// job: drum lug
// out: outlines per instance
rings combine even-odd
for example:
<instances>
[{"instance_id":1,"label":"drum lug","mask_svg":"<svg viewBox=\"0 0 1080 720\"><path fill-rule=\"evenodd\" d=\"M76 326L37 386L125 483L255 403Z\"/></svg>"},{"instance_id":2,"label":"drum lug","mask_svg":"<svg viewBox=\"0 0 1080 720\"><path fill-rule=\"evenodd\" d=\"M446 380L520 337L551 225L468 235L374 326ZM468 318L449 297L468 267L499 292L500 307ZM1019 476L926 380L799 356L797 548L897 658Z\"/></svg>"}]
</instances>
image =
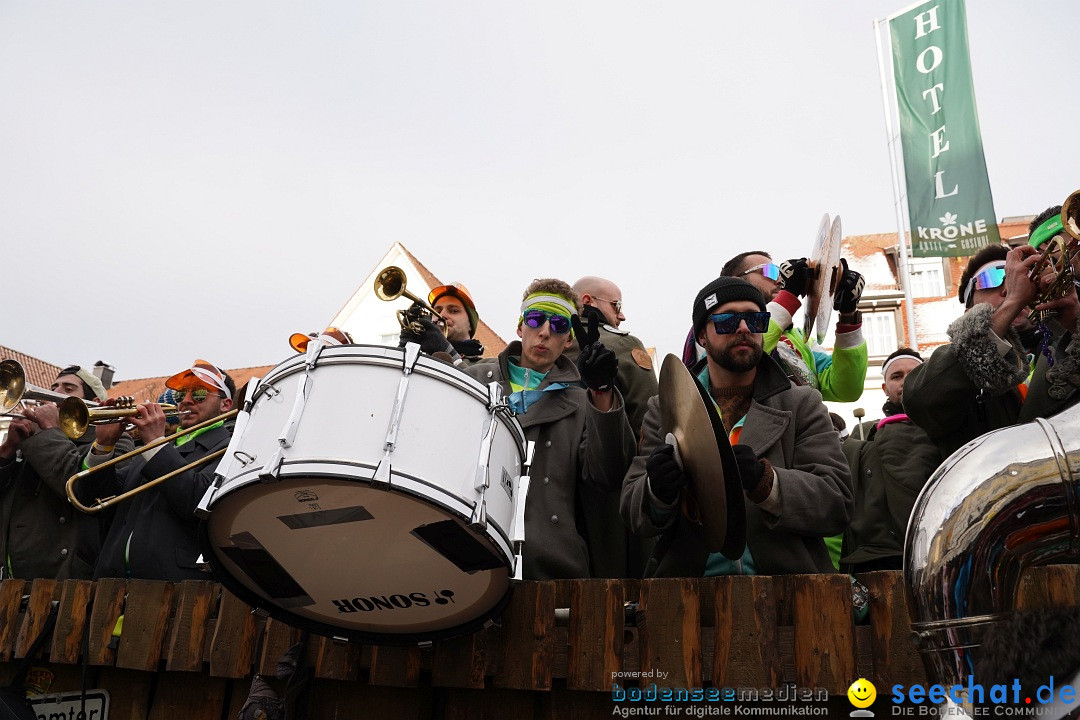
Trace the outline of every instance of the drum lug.
<instances>
[{"instance_id":1,"label":"drum lug","mask_svg":"<svg viewBox=\"0 0 1080 720\"><path fill-rule=\"evenodd\" d=\"M486 487L481 487L479 499L475 505L468 524L469 528L478 533L486 533L487 529L486 495L485 497Z\"/></svg>"},{"instance_id":2,"label":"drum lug","mask_svg":"<svg viewBox=\"0 0 1080 720\"><path fill-rule=\"evenodd\" d=\"M202 497L195 510L194 514L201 519L207 519L210 515L209 505L217 489L216 483L209 486Z\"/></svg>"},{"instance_id":3,"label":"drum lug","mask_svg":"<svg viewBox=\"0 0 1080 720\"><path fill-rule=\"evenodd\" d=\"M388 457L384 457L380 462L371 480L371 484L374 489L382 489L389 490L391 482L391 464Z\"/></svg>"},{"instance_id":4,"label":"drum lug","mask_svg":"<svg viewBox=\"0 0 1080 720\"><path fill-rule=\"evenodd\" d=\"M402 371L406 375L411 374L421 354L420 345L412 342L407 342L404 348Z\"/></svg>"},{"instance_id":5,"label":"drum lug","mask_svg":"<svg viewBox=\"0 0 1080 720\"><path fill-rule=\"evenodd\" d=\"M276 482L280 479L279 475L281 466L284 460L284 452L283 448L279 447L267 463L263 467L258 476L262 483L267 483Z\"/></svg>"}]
</instances>

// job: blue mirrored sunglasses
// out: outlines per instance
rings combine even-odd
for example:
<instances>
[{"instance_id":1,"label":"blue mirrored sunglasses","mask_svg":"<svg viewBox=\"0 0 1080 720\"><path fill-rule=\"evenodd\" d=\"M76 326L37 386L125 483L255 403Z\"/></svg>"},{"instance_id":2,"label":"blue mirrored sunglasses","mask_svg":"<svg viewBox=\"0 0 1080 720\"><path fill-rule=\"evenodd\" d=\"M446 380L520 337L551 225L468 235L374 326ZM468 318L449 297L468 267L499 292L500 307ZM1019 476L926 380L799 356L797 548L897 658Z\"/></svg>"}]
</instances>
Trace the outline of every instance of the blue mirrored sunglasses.
<instances>
[{"instance_id":1,"label":"blue mirrored sunglasses","mask_svg":"<svg viewBox=\"0 0 1080 720\"><path fill-rule=\"evenodd\" d=\"M570 319L564 316L540 310L528 310L523 317L525 324L529 327L535 329L540 329L547 321L551 333L556 334L564 334L570 331L571 323Z\"/></svg>"},{"instance_id":2,"label":"blue mirrored sunglasses","mask_svg":"<svg viewBox=\"0 0 1080 720\"><path fill-rule=\"evenodd\" d=\"M780 276L779 266L773 263L766 263L764 264L756 265L740 273L740 277L745 276L756 271L760 271L764 277L777 282Z\"/></svg>"},{"instance_id":3,"label":"blue mirrored sunglasses","mask_svg":"<svg viewBox=\"0 0 1080 720\"><path fill-rule=\"evenodd\" d=\"M994 266L980 272L975 275L970 279L964 293L963 300L965 303L976 289L981 290L992 289L1000 287L1003 283L1005 278L1005 267L1003 262L1000 266Z\"/></svg>"},{"instance_id":4,"label":"blue mirrored sunglasses","mask_svg":"<svg viewBox=\"0 0 1080 720\"><path fill-rule=\"evenodd\" d=\"M709 319L713 324L716 334L731 334L737 332L742 321L746 323L749 333L763 333L767 330L771 316L770 312L738 312L736 313L722 313L710 315Z\"/></svg>"}]
</instances>

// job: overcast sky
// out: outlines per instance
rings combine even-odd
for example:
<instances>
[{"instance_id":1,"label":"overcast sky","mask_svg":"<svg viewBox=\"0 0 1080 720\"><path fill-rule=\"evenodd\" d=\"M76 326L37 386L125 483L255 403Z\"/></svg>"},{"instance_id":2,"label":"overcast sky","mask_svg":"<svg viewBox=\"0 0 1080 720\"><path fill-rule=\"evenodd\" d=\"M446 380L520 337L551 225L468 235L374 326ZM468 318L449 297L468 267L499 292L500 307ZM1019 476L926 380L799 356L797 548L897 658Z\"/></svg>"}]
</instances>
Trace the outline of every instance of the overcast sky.
<instances>
[{"instance_id":1,"label":"overcast sky","mask_svg":"<svg viewBox=\"0 0 1080 720\"><path fill-rule=\"evenodd\" d=\"M121 379L170 374L201 356L228 368L278 363L290 355L287 336L324 327L394 241L401 241L442 280L468 284L486 321L511 339L521 291L533 277L607 275L623 287L627 328L663 354L680 346L694 293L737 251L764 247L779 257L807 255L822 213L841 214L845 235L896 231L873 22L906 7L906 1L853 0L766 2L361 2L0 2L0 228L5 306L0 343L56 364L110 362ZM1080 24L1080 2L968 0L969 35L981 126L997 217L1035 214L1080 187L1076 31Z\"/></svg>"}]
</instances>

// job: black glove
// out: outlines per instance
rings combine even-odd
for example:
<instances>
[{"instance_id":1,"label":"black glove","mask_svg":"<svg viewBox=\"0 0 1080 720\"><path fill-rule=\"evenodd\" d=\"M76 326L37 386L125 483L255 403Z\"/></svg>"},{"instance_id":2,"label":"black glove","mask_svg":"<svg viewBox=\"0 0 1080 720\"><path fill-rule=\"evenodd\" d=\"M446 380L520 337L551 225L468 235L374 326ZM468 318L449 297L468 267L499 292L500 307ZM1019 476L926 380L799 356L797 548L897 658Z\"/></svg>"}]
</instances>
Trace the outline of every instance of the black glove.
<instances>
[{"instance_id":1,"label":"black glove","mask_svg":"<svg viewBox=\"0 0 1080 720\"><path fill-rule=\"evenodd\" d=\"M617 374L618 362L615 353L599 342L599 322L597 316L589 314L589 325L587 331L582 325L580 319L576 314L571 319L580 348L577 364L582 380L587 387L595 391L606 391L612 388Z\"/></svg>"},{"instance_id":2,"label":"black glove","mask_svg":"<svg viewBox=\"0 0 1080 720\"><path fill-rule=\"evenodd\" d=\"M764 474L764 465L757 459L755 451L747 445L736 444L732 448L739 470L741 483L747 493L752 492L760 483Z\"/></svg>"},{"instance_id":3,"label":"black glove","mask_svg":"<svg viewBox=\"0 0 1080 720\"><path fill-rule=\"evenodd\" d=\"M849 269L846 259L841 257L842 275L835 294L834 309L844 314L854 313L857 309L858 302L863 292L865 285L864 277L859 273Z\"/></svg>"},{"instance_id":4,"label":"black glove","mask_svg":"<svg viewBox=\"0 0 1080 720\"><path fill-rule=\"evenodd\" d=\"M783 289L800 298L807 294L812 274L806 258L784 260L779 265L779 283Z\"/></svg>"},{"instance_id":5,"label":"black glove","mask_svg":"<svg viewBox=\"0 0 1080 720\"><path fill-rule=\"evenodd\" d=\"M440 351L454 356L456 352L439 327L433 322L426 318L419 318L413 322L423 327L423 332L416 332L413 324L403 328L399 336L399 347L403 347L408 342L413 342L419 344L422 352L431 356Z\"/></svg>"},{"instance_id":6,"label":"black glove","mask_svg":"<svg viewBox=\"0 0 1080 720\"><path fill-rule=\"evenodd\" d=\"M674 447L669 444L663 444L655 449L646 461L646 466L649 485L656 498L667 504L674 502L680 490L687 483L687 477L674 458Z\"/></svg>"}]
</instances>

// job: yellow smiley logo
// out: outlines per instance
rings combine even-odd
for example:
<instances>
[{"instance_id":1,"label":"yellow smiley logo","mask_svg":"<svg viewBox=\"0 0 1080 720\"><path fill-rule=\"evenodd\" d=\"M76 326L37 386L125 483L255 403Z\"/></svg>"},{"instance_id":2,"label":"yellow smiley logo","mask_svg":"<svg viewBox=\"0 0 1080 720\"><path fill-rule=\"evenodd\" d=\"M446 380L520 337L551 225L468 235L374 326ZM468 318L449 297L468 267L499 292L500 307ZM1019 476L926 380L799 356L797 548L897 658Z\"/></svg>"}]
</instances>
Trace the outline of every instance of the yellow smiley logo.
<instances>
[{"instance_id":1,"label":"yellow smiley logo","mask_svg":"<svg viewBox=\"0 0 1080 720\"><path fill-rule=\"evenodd\" d=\"M847 694L850 702L857 708L866 708L873 704L876 698L876 688L871 682L864 678L858 678L849 688Z\"/></svg>"}]
</instances>

